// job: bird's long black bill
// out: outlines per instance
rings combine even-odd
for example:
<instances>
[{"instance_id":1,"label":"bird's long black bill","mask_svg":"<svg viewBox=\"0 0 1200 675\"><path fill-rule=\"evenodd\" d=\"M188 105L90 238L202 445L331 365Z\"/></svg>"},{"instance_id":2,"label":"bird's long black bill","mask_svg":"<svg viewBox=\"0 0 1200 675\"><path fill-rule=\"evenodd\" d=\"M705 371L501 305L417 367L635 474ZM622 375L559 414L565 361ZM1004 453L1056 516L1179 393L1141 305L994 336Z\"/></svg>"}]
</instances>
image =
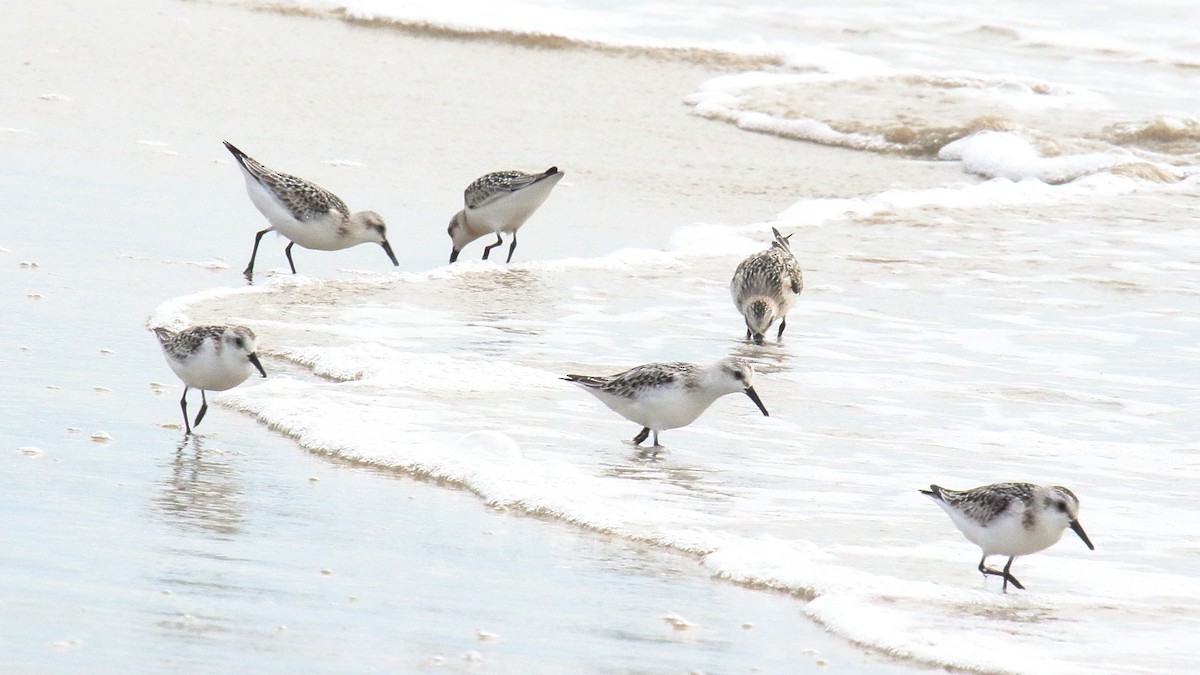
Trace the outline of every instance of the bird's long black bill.
<instances>
[{"instance_id":1,"label":"bird's long black bill","mask_svg":"<svg viewBox=\"0 0 1200 675\"><path fill-rule=\"evenodd\" d=\"M1090 550L1095 550L1095 548L1080 524L1077 520L1072 520L1069 524L1070 528L1080 537Z\"/></svg>"},{"instance_id":2,"label":"bird's long black bill","mask_svg":"<svg viewBox=\"0 0 1200 675\"><path fill-rule=\"evenodd\" d=\"M266 373L258 358L256 353L250 353L247 358L258 370L264 378L268 377Z\"/></svg>"},{"instance_id":3,"label":"bird's long black bill","mask_svg":"<svg viewBox=\"0 0 1200 675\"><path fill-rule=\"evenodd\" d=\"M770 415L753 387L747 387L744 391L749 398L753 401L763 414L765 417Z\"/></svg>"},{"instance_id":4,"label":"bird's long black bill","mask_svg":"<svg viewBox=\"0 0 1200 675\"><path fill-rule=\"evenodd\" d=\"M452 249L451 256L450 254L449 262L452 263L456 262L460 254L460 250L456 249Z\"/></svg>"},{"instance_id":5,"label":"bird's long black bill","mask_svg":"<svg viewBox=\"0 0 1200 675\"><path fill-rule=\"evenodd\" d=\"M382 247L395 267L399 265L398 261L391 247L389 242L385 240L381 244Z\"/></svg>"}]
</instances>

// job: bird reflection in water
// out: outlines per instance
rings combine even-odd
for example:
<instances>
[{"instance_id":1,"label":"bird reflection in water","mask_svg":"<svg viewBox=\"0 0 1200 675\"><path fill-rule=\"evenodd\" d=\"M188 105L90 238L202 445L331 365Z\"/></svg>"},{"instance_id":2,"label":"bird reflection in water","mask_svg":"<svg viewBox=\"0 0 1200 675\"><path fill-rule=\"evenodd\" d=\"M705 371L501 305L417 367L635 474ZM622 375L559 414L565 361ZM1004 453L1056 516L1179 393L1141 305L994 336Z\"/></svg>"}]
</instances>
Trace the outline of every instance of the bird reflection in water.
<instances>
[{"instance_id":1,"label":"bird reflection in water","mask_svg":"<svg viewBox=\"0 0 1200 675\"><path fill-rule=\"evenodd\" d=\"M680 465L672 461L666 461L666 456L641 448L622 463L611 463L606 467L604 475L621 479L647 481L673 486L686 494L706 502L726 502L733 496L718 486L711 478L718 472L699 466Z\"/></svg>"},{"instance_id":2,"label":"bird reflection in water","mask_svg":"<svg viewBox=\"0 0 1200 675\"><path fill-rule=\"evenodd\" d=\"M204 438L190 435L180 442L170 463L170 473L166 476L159 493L155 498L156 511L169 524L187 532L201 531L227 538L235 536L241 532L244 519L240 497L242 492L235 471L224 459L224 453L204 450Z\"/></svg>"},{"instance_id":3,"label":"bird reflection in water","mask_svg":"<svg viewBox=\"0 0 1200 675\"><path fill-rule=\"evenodd\" d=\"M789 362L794 356L787 346L769 342L759 345L740 339L734 342L730 355L752 361L757 374L770 374L790 370Z\"/></svg>"}]
</instances>

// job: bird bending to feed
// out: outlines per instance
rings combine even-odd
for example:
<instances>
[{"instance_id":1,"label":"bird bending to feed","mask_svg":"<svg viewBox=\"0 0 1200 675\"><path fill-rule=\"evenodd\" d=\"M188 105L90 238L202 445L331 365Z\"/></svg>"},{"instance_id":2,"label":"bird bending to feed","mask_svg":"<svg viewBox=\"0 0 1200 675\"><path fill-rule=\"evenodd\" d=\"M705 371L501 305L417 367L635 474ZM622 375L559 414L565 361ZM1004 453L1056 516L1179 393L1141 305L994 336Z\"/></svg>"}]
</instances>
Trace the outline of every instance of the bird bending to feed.
<instances>
[{"instance_id":1,"label":"bird bending to feed","mask_svg":"<svg viewBox=\"0 0 1200 675\"><path fill-rule=\"evenodd\" d=\"M781 338L786 326L786 316L803 290L803 273L789 246L790 234L784 238L776 228L772 228L774 239L770 248L750 256L741 262L736 269L730 284L730 291L734 303L745 319L747 340L753 339L756 344L762 344L764 336L776 319L780 320L777 339Z\"/></svg>"},{"instance_id":2,"label":"bird bending to feed","mask_svg":"<svg viewBox=\"0 0 1200 675\"><path fill-rule=\"evenodd\" d=\"M477 179L466 188L464 194L465 208L453 215L448 228L448 234L452 240L451 263L455 262L463 248L472 241L493 233L497 236L496 241L484 248L482 259L487 260L492 249L504 243L501 233L512 233L512 238L506 262L510 262L517 244L516 233L534 212L548 197L551 191L564 174L554 166L539 174L530 174L518 171L504 171L489 173Z\"/></svg>"},{"instance_id":3,"label":"bird bending to feed","mask_svg":"<svg viewBox=\"0 0 1200 675\"><path fill-rule=\"evenodd\" d=\"M213 325L201 325L174 332L161 327L154 330L169 366L186 385L180 403L184 418L186 434L191 435L193 426L199 425L207 411L206 390L221 391L230 389L244 382L256 369L265 379L266 375L256 353L256 336L252 330L243 326ZM186 396L190 387L199 388L202 394L202 406L193 425L188 421Z\"/></svg>"},{"instance_id":4,"label":"bird bending to feed","mask_svg":"<svg viewBox=\"0 0 1200 675\"><path fill-rule=\"evenodd\" d=\"M1028 483L997 483L962 491L951 490L934 485L920 492L934 500L950 517L955 526L973 543L979 546L983 554L977 569L985 575L1001 576L1004 580L1002 590L1006 593L1009 582L1020 589L1026 588L1009 572L1015 557L1039 552L1058 542L1066 528L1071 528L1091 550L1095 548L1078 521L1079 500L1069 489L1059 486L1044 487ZM986 557L994 554L1007 555L1009 559L1002 571L985 566Z\"/></svg>"},{"instance_id":5,"label":"bird bending to feed","mask_svg":"<svg viewBox=\"0 0 1200 675\"><path fill-rule=\"evenodd\" d=\"M307 249L333 251L347 248L364 243L379 243L395 267L398 263L386 235L386 226L381 216L371 211L351 212L345 203L335 195L309 181L269 169L228 142L222 141L237 161L245 178L247 192L252 202L272 226L257 233L250 261L243 274L251 280L259 243L265 233L274 230L290 240L285 252L292 274L297 272L291 255L293 246L298 244Z\"/></svg>"},{"instance_id":6,"label":"bird bending to feed","mask_svg":"<svg viewBox=\"0 0 1200 675\"><path fill-rule=\"evenodd\" d=\"M688 426L718 398L730 393L743 392L752 400L765 416L769 414L753 387L754 369L747 360L729 357L708 365L677 362L644 364L611 376L566 375L563 379L581 386L611 409L627 419L644 427L632 440L638 446L653 432L653 446L659 447L659 431Z\"/></svg>"}]
</instances>

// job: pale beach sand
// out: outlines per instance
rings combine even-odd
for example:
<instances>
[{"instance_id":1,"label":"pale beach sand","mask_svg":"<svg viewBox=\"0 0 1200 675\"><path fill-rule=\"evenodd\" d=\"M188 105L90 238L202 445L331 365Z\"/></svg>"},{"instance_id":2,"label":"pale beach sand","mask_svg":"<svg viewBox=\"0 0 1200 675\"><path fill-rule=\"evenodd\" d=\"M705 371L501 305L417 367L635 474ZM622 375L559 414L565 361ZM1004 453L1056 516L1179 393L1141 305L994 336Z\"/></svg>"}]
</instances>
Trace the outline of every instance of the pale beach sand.
<instances>
[{"instance_id":1,"label":"pale beach sand","mask_svg":"<svg viewBox=\"0 0 1200 675\"><path fill-rule=\"evenodd\" d=\"M178 387L143 321L163 301L216 286L238 286L255 230L263 227L220 140L228 139L272 167L311 179L341 195L353 207L383 213L403 271L442 266L450 248L444 229L469 181L488 170L560 166L568 176L523 233L517 258L592 256L631 246L661 247L675 227L696 222L745 223L769 218L801 196L847 196L946 183L956 168L791 143L689 115L681 100L718 69L702 64L583 49L553 49L421 36L345 22L198 3L105 0L4 4L0 150L0 277L5 325L0 335L0 541L0 669L12 672L794 672L814 668L853 673L916 669L860 651L801 616L797 598L709 579L695 559L536 519L489 511L470 493L314 457L248 417L214 404L201 430L204 442L179 448ZM309 276L329 278L346 269L391 270L376 246L333 253L296 251L297 266ZM282 241L269 237L258 254L260 271L283 268ZM696 625L677 631L663 617L676 614Z\"/></svg>"}]
</instances>

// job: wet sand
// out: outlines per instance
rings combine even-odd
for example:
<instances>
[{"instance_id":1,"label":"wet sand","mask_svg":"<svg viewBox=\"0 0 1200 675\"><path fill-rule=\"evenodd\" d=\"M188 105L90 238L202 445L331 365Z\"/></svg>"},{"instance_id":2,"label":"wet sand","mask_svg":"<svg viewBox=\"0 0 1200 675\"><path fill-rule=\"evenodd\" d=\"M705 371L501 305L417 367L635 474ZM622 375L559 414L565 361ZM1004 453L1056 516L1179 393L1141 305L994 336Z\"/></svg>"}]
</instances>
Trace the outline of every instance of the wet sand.
<instances>
[{"instance_id":1,"label":"wet sand","mask_svg":"<svg viewBox=\"0 0 1200 675\"><path fill-rule=\"evenodd\" d=\"M0 191L6 203L0 234L0 280L7 327L1 334L0 459L0 654L13 672L240 671L657 672L789 672L826 662L837 671L912 670L828 637L801 614L798 599L708 579L694 559L547 522L488 510L472 494L308 455L291 441L232 411L213 404L198 441L180 446L178 386L143 321L164 300L218 286L237 286L255 231L263 227L220 140L225 137L273 167L314 179L357 207L378 210L388 221L403 271L436 268L450 251L443 229L471 178L493 169L563 167L568 178L523 232L518 257L589 256L629 246L661 246L676 226L696 222L751 222L771 217L799 195L852 195L946 182L953 169L935 164L856 156L749 134L689 115L680 100L716 70L709 66L600 53L423 37L339 22L203 4L101 1L0 7L7 58L0 64L6 106L0 122ZM391 267L375 246L334 253L296 252L301 272L327 279L351 268L384 272ZM265 238L259 269L283 268L282 243ZM679 631L661 617L675 613L696 625Z\"/></svg>"}]
</instances>

